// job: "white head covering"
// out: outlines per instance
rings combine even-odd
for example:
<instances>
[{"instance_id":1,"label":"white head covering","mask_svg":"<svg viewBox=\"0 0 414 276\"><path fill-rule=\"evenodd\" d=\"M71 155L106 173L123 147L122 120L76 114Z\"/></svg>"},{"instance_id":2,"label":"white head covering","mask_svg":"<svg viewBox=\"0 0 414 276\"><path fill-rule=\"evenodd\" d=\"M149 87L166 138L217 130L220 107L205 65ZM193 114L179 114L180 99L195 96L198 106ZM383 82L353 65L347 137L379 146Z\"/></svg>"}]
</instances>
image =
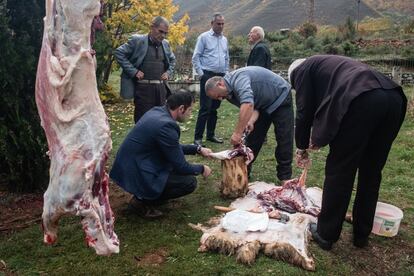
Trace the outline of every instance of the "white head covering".
<instances>
[{"instance_id":1,"label":"white head covering","mask_svg":"<svg viewBox=\"0 0 414 276\"><path fill-rule=\"evenodd\" d=\"M302 59L297 59L293 61L291 65L289 66L288 71L288 77L290 84L291 82L291 74L294 70L295 69L300 65L307 59L305 58L300 58Z\"/></svg>"}]
</instances>

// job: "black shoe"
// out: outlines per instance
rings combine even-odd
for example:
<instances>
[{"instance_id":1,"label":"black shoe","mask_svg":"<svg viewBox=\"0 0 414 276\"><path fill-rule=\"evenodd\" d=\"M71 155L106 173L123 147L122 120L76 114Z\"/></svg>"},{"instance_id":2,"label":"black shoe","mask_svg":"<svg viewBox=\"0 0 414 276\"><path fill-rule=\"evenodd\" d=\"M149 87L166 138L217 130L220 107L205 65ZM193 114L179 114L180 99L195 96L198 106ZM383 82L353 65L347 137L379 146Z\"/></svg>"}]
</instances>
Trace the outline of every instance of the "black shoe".
<instances>
[{"instance_id":1,"label":"black shoe","mask_svg":"<svg viewBox=\"0 0 414 276\"><path fill-rule=\"evenodd\" d=\"M322 238L317 232L317 225L316 223L312 223L309 225L309 229L312 235L313 240L319 245L319 247L323 249L324 250L331 250L332 248L333 242L328 241Z\"/></svg>"},{"instance_id":2,"label":"black shoe","mask_svg":"<svg viewBox=\"0 0 414 276\"><path fill-rule=\"evenodd\" d=\"M368 238L356 238L354 237L353 243L355 247L362 248L366 247L368 244Z\"/></svg>"},{"instance_id":3,"label":"black shoe","mask_svg":"<svg viewBox=\"0 0 414 276\"><path fill-rule=\"evenodd\" d=\"M161 211L156 209L152 206L146 204L142 201L136 198L137 197L132 197L128 205L128 210L129 210L137 214L142 217L147 218L157 218L162 216L163 214Z\"/></svg>"},{"instance_id":4,"label":"black shoe","mask_svg":"<svg viewBox=\"0 0 414 276\"><path fill-rule=\"evenodd\" d=\"M203 147L201 138L200 140L196 139L194 141L194 145Z\"/></svg>"},{"instance_id":5,"label":"black shoe","mask_svg":"<svg viewBox=\"0 0 414 276\"><path fill-rule=\"evenodd\" d=\"M207 140L212 142L215 143L223 143L223 139L215 136L211 136L213 137L208 137Z\"/></svg>"}]
</instances>

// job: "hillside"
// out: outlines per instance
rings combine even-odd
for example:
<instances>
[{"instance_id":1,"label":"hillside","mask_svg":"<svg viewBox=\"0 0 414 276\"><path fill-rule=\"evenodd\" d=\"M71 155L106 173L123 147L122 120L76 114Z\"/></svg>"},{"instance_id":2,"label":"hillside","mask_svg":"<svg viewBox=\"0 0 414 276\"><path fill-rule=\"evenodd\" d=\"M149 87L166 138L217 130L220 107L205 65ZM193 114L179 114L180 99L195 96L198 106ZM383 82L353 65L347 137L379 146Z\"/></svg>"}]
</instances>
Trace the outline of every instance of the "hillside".
<instances>
[{"instance_id":1,"label":"hillside","mask_svg":"<svg viewBox=\"0 0 414 276\"><path fill-rule=\"evenodd\" d=\"M202 0L174 0L174 3L179 5L180 9L177 15L180 16L186 12L191 16L190 24L191 32L198 32L206 30L210 27L211 16L214 12L219 11L225 16L226 23L225 32L235 34L246 34L252 26L257 25L263 26L266 31L275 31L284 28L292 28L297 26L308 20L309 8L309 1L303 0ZM315 0L314 19L317 24L331 24L336 25L344 22L349 15L352 18L356 19L357 15L357 6L356 1L344 0ZM360 6L360 19L366 16L377 17L381 15L368 5L361 1Z\"/></svg>"},{"instance_id":2,"label":"hillside","mask_svg":"<svg viewBox=\"0 0 414 276\"><path fill-rule=\"evenodd\" d=\"M371 7L381 12L391 12L414 16L414 1L410 0L391 0L393 1L387 0L362 0Z\"/></svg>"}]
</instances>

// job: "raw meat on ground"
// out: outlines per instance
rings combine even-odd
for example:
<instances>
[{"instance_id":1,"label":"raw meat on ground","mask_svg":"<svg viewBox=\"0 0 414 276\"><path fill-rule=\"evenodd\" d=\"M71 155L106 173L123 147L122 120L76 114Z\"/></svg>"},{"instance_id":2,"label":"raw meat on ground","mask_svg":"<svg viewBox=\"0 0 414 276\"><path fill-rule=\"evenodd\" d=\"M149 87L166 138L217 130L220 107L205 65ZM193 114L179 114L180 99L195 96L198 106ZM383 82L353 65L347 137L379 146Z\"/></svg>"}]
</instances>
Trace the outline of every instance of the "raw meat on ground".
<instances>
[{"instance_id":1,"label":"raw meat on ground","mask_svg":"<svg viewBox=\"0 0 414 276\"><path fill-rule=\"evenodd\" d=\"M305 184L307 172L307 168L305 168L300 178L292 179L286 182L280 187L276 187L272 189L258 194L257 197L268 213L276 208L290 213L300 212L308 214L317 217L320 212L320 204L318 207L312 199L306 192L306 188Z\"/></svg>"}]
</instances>

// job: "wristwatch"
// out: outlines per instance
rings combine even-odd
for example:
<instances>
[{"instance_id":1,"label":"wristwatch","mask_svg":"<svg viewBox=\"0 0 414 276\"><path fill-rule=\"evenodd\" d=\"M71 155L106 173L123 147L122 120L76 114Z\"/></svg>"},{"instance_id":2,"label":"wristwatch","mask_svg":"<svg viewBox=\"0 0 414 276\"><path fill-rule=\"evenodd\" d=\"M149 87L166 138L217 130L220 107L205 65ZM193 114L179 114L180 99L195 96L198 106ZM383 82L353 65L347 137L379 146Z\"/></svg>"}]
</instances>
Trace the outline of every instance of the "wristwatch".
<instances>
[{"instance_id":1,"label":"wristwatch","mask_svg":"<svg viewBox=\"0 0 414 276\"><path fill-rule=\"evenodd\" d=\"M197 145L197 147L196 152L200 154L201 152L202 146L201 145Z\"/></svg>"}]
</instances>

